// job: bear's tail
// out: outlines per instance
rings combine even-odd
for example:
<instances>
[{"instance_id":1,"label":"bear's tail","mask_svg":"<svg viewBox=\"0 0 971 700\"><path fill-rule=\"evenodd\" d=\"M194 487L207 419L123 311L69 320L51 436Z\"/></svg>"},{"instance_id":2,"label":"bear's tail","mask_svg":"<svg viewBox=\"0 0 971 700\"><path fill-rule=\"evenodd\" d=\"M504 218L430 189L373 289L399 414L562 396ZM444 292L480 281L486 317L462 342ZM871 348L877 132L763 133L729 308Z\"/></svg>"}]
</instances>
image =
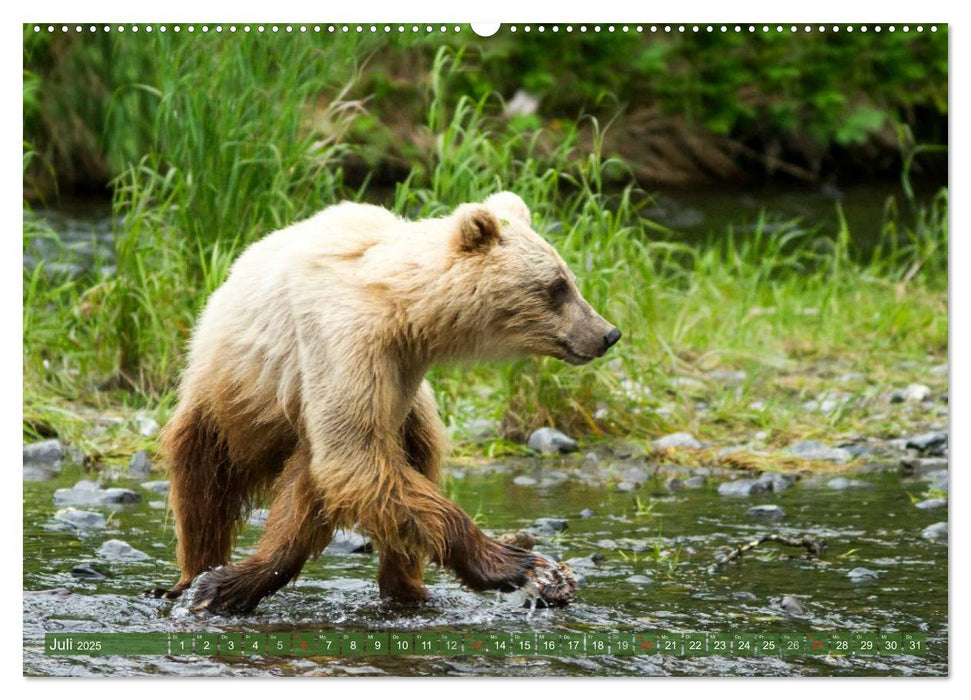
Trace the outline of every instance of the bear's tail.
<instances>
[{"instance_id":1,"label":"bear's tail","mask_svg":"<svg viewBox=\"0 0 971 700\"><path fill-rule=\"evenodd\" d=\"M181 572L180 581L164 595L170 598L177 597L200 573L228 562L235 539L243 507L250 498L250 480L233 467L228 443L214 419L202 409L182 405L167 425L162 437L163 449L168 459L170 480L169 503L174 515L175 529L178 540L177 557Z\"/></svg>"}]
</instances>

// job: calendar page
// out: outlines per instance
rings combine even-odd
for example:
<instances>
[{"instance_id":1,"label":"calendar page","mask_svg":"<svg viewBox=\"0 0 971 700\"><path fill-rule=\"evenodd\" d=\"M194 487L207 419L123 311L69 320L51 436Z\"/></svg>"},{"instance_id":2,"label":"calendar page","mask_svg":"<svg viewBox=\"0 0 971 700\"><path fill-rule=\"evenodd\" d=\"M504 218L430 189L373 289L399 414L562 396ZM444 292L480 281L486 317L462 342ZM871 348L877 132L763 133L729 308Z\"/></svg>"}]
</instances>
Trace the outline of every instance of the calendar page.
<instances>
[{"instance_id":1,"label":"calendar page","mask_svg":"<svg viewBox=\"0 0 971 700\"><path fill-rule=\"evenodd\" d=\"M23 675L35 677L356 676L642 677L655 676L947 676L949 672L949 106L947 22L649 22L633 22L32 22L23 23Z\"/></svg>"}]
</instances>

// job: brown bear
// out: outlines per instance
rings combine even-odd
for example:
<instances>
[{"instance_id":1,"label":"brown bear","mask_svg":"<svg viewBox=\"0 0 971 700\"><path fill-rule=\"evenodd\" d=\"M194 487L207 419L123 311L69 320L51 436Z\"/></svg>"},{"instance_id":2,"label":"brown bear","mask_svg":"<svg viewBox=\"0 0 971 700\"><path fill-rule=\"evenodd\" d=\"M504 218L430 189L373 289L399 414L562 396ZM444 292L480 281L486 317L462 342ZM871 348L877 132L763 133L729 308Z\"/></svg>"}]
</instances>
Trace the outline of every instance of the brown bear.
<instances>
[{"instance_id":1,"label":"brown bear","mask_svg":"<svg viewBox=\"0 0 971 700\"><path fill-rule=\"evenodd\" d=\"M580 365L604 354L622 335L583 299L567 266L554 249L530 228L530 211L517 195L502 191L481 203L460 205L450 216L408 222L377 206L343 202L252 244L235 262L225 283L211 296L194 332L177 408L163 434L163 448L168 457L181 578L170 590L157 593L174 599L204 571L193 602L196 608L222 614L248 611L297 576L306 560L324 550L335 529L359 525L371 536L379 551L378 585L382 596L407 603L426 599L422 570L429 561L451 569L471 590L516 590L546 561L528 551L489 539L437 488L445 438L433 394L423 378L430 365L454 360L546 355ZM245 508L268 491L272 496L270 514L257 553L235 564L227 563Z\"/></svg>"}]
</instances>

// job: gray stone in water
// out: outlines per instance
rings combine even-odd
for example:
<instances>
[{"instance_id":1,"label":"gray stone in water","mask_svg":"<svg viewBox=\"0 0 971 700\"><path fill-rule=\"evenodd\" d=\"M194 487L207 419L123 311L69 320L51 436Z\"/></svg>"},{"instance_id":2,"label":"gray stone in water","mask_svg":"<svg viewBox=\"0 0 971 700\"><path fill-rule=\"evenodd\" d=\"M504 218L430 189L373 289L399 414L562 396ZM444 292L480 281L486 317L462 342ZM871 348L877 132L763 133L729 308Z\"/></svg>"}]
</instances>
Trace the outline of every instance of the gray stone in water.
<instances>
[{"instance_id":1,"label":"gray stone in water","mask_svg":"<svg viewBox=\"0 0 971 700\"><path fill-rule=\"evenodd\" d=\"M830 461L842 463L850 460L852 456L849 451L841 448L830 447L818 441L807 440L794 443L789 447L789 452L794 455L803 459L809 460Z\"/></svg>"},{"instance_id":2,"label":"gray stone in water","mask_svg":"<svg viewBox=\"0 0 971 700\"><path fill-rule=\"evenodd\" d=\"M792 615L803 616L808 614L808 609L800 599L794 596L787 595L782 597L779 606L783 611Z\"/></svg>"},{"instance_id":3,"label":"gray stone in water","mask_svg":"<svg viewBox=\"0 0 971 700\"><path fill-rule=\"evenodd\" d=\"M148 506L153 509L160 510L167 508L167 503L164 501L149 501Z\"/></svg>"},{"instance_id":4,"label":"gray stone in water","mask_svg":"<svg viewBox=\"0 0 971 700\"><path fill-rule=\"evenodd\" d=\"M33 482L46 481L52 479L57 475L57 472L46 468L33 466L24 466L23 471L22 480L26 482Z\"/></svg>"},{"instance_id":5,"label":"gray stone in water","mask_svg":"<svg viewBox=\"0 0 971 700\"><path fill-rule=\"evenodd\" d=\"M556 532L560 532L565 531L568 527L568 521L564 519L550 518L540 518L534 521L534 526L540 529Z\"/></svg>"},{"instance_id":6,"label":"gray stone in water","mask_svg":"<svg viewBox=\"0 0 971 700\"><path fill-rule=\"evenodd\" d=\"M563 454L577 451L578 447L576 441L563 433L553 428L543 427L533 432L528 439L527 446L534 451L544 454Z\"/></svg>"},{"instance_id":7,"label":"gray stone in water","mask_svg":"<svg viewBox=\"0 0 971 700\"><path fill-rule=\"evenodd\" d=\"M855 488L868 488L869 484L865 481L850 479L843 477L837 477L827 482L827 487L836 490L845 490Z\"/></svg>"},{"instance_id":8,"label":"gray stone in water","mask_svg":"<svg viewBox=\"0 0 971 700\"><path fill-rule=\"evenodd\" d=\"M926 527L922 532L922 537L929 540L947 540L948 534L948 522L939 522Z\"/></svg>"},{"instance_id":9,"label":"gray stone in water","mask_svg":"<svg viewBox=\"0 0 971 700\"><path fill-rule=\"evenodd\" d=\"M145 560L150 558L148 554L136 549L126 542L115 539L104 542L97 553L106 559L114 561L135 560Z\"/></svg>"},{"instance_id":10,"label":"gray stone in water","mask_svg":"<svg viewBox=\"0 0 971 700\"><path fill-rule=\"evenodd\" d=\"M943 450L947 447L948 441L948 432L938 431L924 433L908 438L905 447L915 449L930 456L939 456L943 454Z\"/></svg>"},{"instance_id":11,"label":"gray stone in water","mask_svg":"<svg viewBox=\"0 0 971 700\"><path fill-rule=\"evenodd\" d=\"M582 465L585 468L591 468L595 467L599 464L601 460L600 456L593 452L587 452L584 458Z\"/></svg>"},{"instance_id":12,"label":"gray stone in water","mask_svg":"<svg viewBox=\"0 0 971 700\"><path fill-rule=\"evenodd\" d=\"M252 526L259 527L265 527L270 511L264 508L254 509L249 515L247 519L247 523Z\"/></svg>"},{"instance_id":13,"label":"gray stone in water","mask_svg":"<svg viewBox=\"0 0 971 700\"><path fill-rule=\"evenodd\" d=\"M513 483L518 486L522 486L527 487L532 486L536 486L538 482L535 478L523 475L519 475L513 479Z\"/></svg>"},{"instance_id":14,"label":"gray stone in water","mask_svg":"<svg viewBox=\"0 0 971 700\"><path fill-rule=\"evenodd\" d=\"M105 517L98 513L70 508L66 508L56 512L54 519L67 524L77 529L82 530L103 529L107 526Z\"/></svg>"},{"instance_id":15,"label":"gray stone in water","mask_svg":"<svg viewBox=\"0 0 971 700\"><path fill-rule=\"evenodd\" d=\"M85 578L95 580L100 580L105 578L104 574L98 570L92 565L92 564L84 563L73 566L69 575L76 578Z\"/></svg>"},{"instance_id":16,"label":"gray stone in water","mask_svg":"<svg viewBox=\"0 0 971 700\"><path fill-rule=\"evenodd\" d=\"M589 518L593 516L594 514L592 510L588 509L583 509L579 514L581 518Z\"/></svg>"},{"instance_id":17,"label":"gray stone in water","mask_svg":"<svg viewBox=\"0 0 971 700\"><path fill-rule=\"evenodd\" d=\"M926 473L922 477L922 479L930 483L932 489L945 492L949 492L949 481L948 472L945 470L937 470Z\"/></svg>"},{"instance_id":18,"label":"gray stone in water","mask_svg":"<svg viewBox=\"0 0 971 700\"><path fill-rule=\"evenodd\" d=\"M168 494L170 487L170 482L166 480L161 480L157 481L152 481L141 483L141 488L160 494Z\"/></svg>"},{"instance_id":19,"label":"gray stone in water","mask_svg":"<svg viewBox=\"0 0 971 700\"><path fill-rule=\"evenodd\" d=\"M719 485L718 492L720 495L736 497L746 497L754 495L766 493L769 489L767 485L756 480L748 479L738 479L740 480L725 482Z\"/></svg>"},{"instance_id":20,"label":"gray stone in water","mask_svg":"<svg viewBox=\"0 0 971 700\"><path fill-rule=\"evenodd\" d=\"M680 479L676 477L670 477L666 482L666 489L670 492L674 493L683 490L685 487L684 482Z\"/></svg>"},{"instance_id":21,"label":"gray stone in water","mask_svg":"<svg viewBox=\"0 0 971 700\"><path fill-rule=\"evenodd\" d=\"M750 517L762 520L778 520L785 517L785 512L780 506L767 504L750 507L747 512Z\"/></svg>"},{"instance_id":22,"label":"gray stone in water","mask_svg":"<svg viewBox=\"0 0 971 700\"><path fill-rule=\"evenodd\" d=\"M57 489L54 494L53 499L56 505L84 506L133 503L140 501L140 494L127 489L115 488L101 489L96 482L81 480L74 487Z\"/></svg>"},{"instance_id":23,"label":"gray stone in water","mask_svg":"<svg viewBox=\"0 0 971 700\"><path fill-rule=\"evenodd\" d=\"M785 490L791 486L795 481L795 477L777 472L764 472L759 476L758 481L766 485L774 492L780 492Z\"/></svg>"},{"instance_id":24,"label":"gray stone in water","mask_svg":"<svg viewBox=\"0 0 971 700\"><path fill-rule=\"evenodd\" d=\"M651 578L645 575L638 575L629 576L626 580L626 582L639 586L645 586L650 585L654 582Z\"/></svg>"},{"instance_id":25,"label":"gray stone in water","mask_svg":"<svg viewBox=\"0 0 971 700\"><path fill-rule=\"evenodd\" d=\"M620 482L616 485L616 489L621 492L631 492L637 490L638 484L634 482L625 480Z\"/></svg>"},{"instance_id":26,"label":"gray stone in water","mask_svg":"<svg viewBox=\"0 0 971 700\"><path fill-rule=\"evenodd\" d=\"M702 488L706 485L706 480L704 476L699 475L695 475L683 480L683 487L691 489Z\"/></svg>"},{"instance_id":27,"label":"gray stone in water","mask_svg":"<svg viewBox=\"0 0 971 700\"><path fill-rule=\"evenodd\" d=\"M684 448L695 449L702 448L703 444L695 438L692 434L685 432L676 432L678 433L669 434L657 439L652 442L653 447L658 450L674 448Z\"/></svg>"},{"instance_id":28,"label":"gray stone in water","mask_svg":"<svg viewBox=\"0 0 971 700\"><path fill-rule=\"evenodd\" d=\"M847 577L855 582L859 582L879 579L879 573L863 567L856 567L847 573Z\"/></svg>"},{"instance_id":29,"label":"gray stone in water","mask_svg":"<svg viewBox=\"0 0 971 700\"><path fill-rule=\"evenodd\" d=\"M751 592L745 591L737 591L732 593L732 598L743 600L757 600L757 596Z\"/></svg>"},{"instance_id":30,"label":"gray stone in water","mask_svg":"<svg viewBox=\"0 0 971 700\"><path fill-rule=\"evenodd\" d=\"M130 460L128 468L128 474L132 479L148 478L151 472L152 464L146 450L140 450L133 454Z\"/></svg>"},{"instance_id":31,"label":"gray stone in water","mask_svg":"<svg viewBox=\"0 0 971 700\"><path fill-rule=\"evenodd\" d=\"M900 465L901 471L906 475L919 475L939 471L947 471L949 464L948 458L933 457L931 458L906 458L901 460Z\"/></svg>"},{"instance_id":32,"label":"gray stone in water","mask_svg":"<svg viewBox=\"0 0 971 700\"><path fill-rule=\"evenodd\" d=\"M66 451L60 440L52 439L23 446L23 461L24 465L46 465L52 468L59 465L66 455Z\"/></svg>"},{"instance_id":33,"label":"gray stone in water","mask_svg":"<svg viewBox=\"0 0 971 700\"><path fill-rule=\"evenodd\" d=\"M353 554L364 554L372 552L373 548L369 540L359 533L353 530L337 530L334 534L333 538L325 550L330 553Z\"/></svg>"},{"instance_id":34,"label":"gray stone in water","mask_svg":"<svg viewBox=\"0 0 971 700\"><path fill-rule=\"evenodd\" d=\"M947 507L947 500L940 498L931 498L919 502L915 504L916 509L929 510Z\"/></svg>"}]
</instances>

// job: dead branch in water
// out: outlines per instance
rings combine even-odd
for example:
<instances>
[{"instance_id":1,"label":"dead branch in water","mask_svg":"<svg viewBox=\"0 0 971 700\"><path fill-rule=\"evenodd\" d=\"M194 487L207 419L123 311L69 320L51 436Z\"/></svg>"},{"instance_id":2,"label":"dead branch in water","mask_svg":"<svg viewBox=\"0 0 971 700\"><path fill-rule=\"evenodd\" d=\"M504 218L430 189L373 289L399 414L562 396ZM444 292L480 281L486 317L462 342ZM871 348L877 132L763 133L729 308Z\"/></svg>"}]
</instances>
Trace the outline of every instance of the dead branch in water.
<instances>
[{"instance_id":1,"label":"dead branch in water","mask_svg":"<svg viewBox=\"0 0 971 700\"><path fill-rule=\"evenodd\" d=\"M709 572L713 573L722 567L741 558L745 553L766 542L773 542L792 547L802 547L806 549L806 557L811 558L820 558L825 544L824 540L814 538L808 535L804 535L798 539L794 539L775 534L768 534L736 547L727 554L718 559L714 564L709 567Z\"/></svg>"}]
</instances>

